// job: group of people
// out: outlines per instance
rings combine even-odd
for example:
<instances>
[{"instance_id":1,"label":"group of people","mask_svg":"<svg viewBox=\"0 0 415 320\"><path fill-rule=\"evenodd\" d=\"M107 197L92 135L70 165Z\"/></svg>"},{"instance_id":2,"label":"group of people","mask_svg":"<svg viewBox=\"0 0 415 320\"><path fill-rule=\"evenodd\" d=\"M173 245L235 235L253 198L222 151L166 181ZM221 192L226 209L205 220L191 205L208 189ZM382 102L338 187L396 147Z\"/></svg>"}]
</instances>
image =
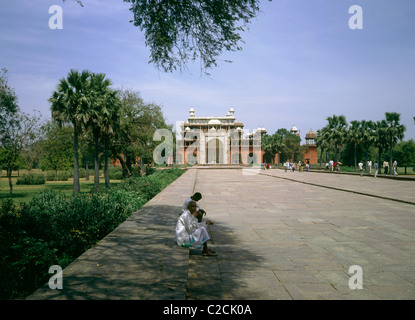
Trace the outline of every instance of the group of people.
<instances>
[{"instance_id":1,"label":"group of people","mask_svg":"<svg viewBox=\"0 0 415 320\"><path fill-rule=\"evenodd\" d=\"M384 173L386 175L388 174L389 170L389 162L385 160L383 163ZM394 176L398 176L397 169L397 160L393 161L392 166ZM374 173L374 177L378 177L377 176L379 169L378 163L375 160L375 163L373 165ZM372 161L368 160L370 161L367 161L367 170L370 176L372 173ZM358 165L360 172L360 176L364 175L363 174L364 169L362 161L360 161Z\"/></svg>"},{"instance_id":2,"label":"group of people","mask_svg":"<svg viewBox=\"0 0 415 320\"><path fill-rule=\"evenodd\" d=\"M263 170L268 170L272 168L272 166L268 163L263 162L261 166Z\"/></svg>"},{"instance_id":3,"label":"group of people","mask_svg":"<svg viewBox=\"0 0 415 320\"><path fill-rule=\"evenodd\" d=\"M331 158L328 163L327 161L325 167L326 171L334 172L332 171L340 171L341 168L340 167L341 163L339 162L334 162Z\"/></svg>"},{"instance_id":4,"label":"group of people","mask_svg":"<svg viewBox=\"0 0 415 320\"><path fill-rule=\"evenodd\" d=\"M310 164L309 160L307 160L304 162L299 161L297 162L291 162L287 160L283 165L284 165L284 169L286 173L289 169L291 173L292 172L298 171L301 172L305 169L308 173L310 169Z\"/></svg>"},{"instance_id":5,"label":"group of people","mask_svg":"<svg viewBox=\"0 0 415 320\"><path fill-rule=\"evenodd\" d=\"M197 202L202 199L202 195L198 191L195 194L185 200L182 207L182 211L177 222L175 231L177 244L184 247L192 247L196 249L202 249L202 254L205 256L216 256L216 253L207 247L207 242L210 238L206 224L213 224L212 220L204 220L203 218L206 214L205 210L201 209Z\"/></svg>"}]
</instances>

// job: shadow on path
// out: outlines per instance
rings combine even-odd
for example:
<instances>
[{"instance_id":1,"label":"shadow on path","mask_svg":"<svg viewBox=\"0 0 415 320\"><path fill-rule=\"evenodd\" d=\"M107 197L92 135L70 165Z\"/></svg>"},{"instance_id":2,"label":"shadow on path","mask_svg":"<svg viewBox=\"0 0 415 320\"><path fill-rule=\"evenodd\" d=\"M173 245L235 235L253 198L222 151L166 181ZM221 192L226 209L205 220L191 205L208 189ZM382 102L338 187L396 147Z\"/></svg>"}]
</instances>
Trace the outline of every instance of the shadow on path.
<instances>
[{"instance_id":1,"label":"shadow on path","mask_svg":"<svg viewBox=\"0 0 415 320\"><path fill-rule=\"evenodd\" d=\"M255 289L251 290L250 283L244 282L247 277L254 272L264 259L253 252L238 245L238 241L235 237L232 229L225 225L221 224L215 224L208 227L212 239L208 243L208 247L216 251L217 256L203 256L201 250L190 249L189 256L189 266L186 298L197 300L209 300L214 299L218 300L239 299L255 299Z\"/></svg>"}]
</instances>

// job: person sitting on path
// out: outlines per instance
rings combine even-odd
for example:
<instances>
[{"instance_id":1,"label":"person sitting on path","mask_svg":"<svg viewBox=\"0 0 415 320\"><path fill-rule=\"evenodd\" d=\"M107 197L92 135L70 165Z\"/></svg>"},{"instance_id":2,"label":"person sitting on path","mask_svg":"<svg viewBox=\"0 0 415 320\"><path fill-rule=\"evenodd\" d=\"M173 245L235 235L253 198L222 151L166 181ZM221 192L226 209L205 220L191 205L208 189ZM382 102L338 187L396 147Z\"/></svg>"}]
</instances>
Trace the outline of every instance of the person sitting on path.
<instances>
[{"instance_id":1,"label":"person sitting on path","mask_svg":"<svg viewBox=\"0 0 415 320\"><path fill-rule=\"evenodd\" d=\"M197 202L202 199L202 197L201 193L197 192L185 200L182 207L183 211L187 209L187 207L191 200L196 202L196 210L198 213L198 218L199 222L202 222L203 215L206 215L206 211L200 208L199 204ZM208 224L213 224L213 222L211 220L207 219L206 222Z\"/></svg>"},{"instance_id":2,"label":"person sitting on path","mask_svg":"<svg viewBox=\"0 0 415 320\"><path fill-rule=\"evenodd\" d=\"M175 231L177 244L184 247L192 247L196 249L202 249L202 254L205 256L216 256L216 253L207 247L207 241L211 239L207 230L205 222L198 222L197 216L198 214L196 210L196 201L192 200L188 203L187 207L180 216L177 222Z\"/></svg>"}]
</instances>

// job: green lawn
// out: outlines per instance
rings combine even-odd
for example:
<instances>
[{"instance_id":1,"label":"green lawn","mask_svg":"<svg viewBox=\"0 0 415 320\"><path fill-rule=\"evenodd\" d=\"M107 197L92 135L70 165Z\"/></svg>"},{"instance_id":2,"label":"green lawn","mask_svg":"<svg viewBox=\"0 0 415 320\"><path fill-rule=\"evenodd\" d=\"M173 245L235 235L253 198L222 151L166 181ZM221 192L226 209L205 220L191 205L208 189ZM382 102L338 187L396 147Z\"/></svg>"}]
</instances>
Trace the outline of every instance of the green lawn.
<instances>
[{"instance_id":1,"label":"green lawn","mask_svg":"<svg viewBox=\"0 0 415 320\"><path fill-rule=\"evenodd\" d=\"M67 181L46 181L46 183L42 185L16 185L17 177L12 177L13 189L13 194L14 195L10 196L9 191L9 183L7 177L3 176L0 179L0 200L8 199L11 198L15 200L15 202L28 202L36 195L40 193L45 190L52 190L59 191L65 194L71 194L73 190L73 179L69 177ZM84 177L80 179L81 188L81 192L90 192L94 185L93 176L87 182ZM104 178L100 176L100 186L104 188ZM111 180L111 185L114 185L120 183L120 180Z\"/></svg>"}]
</instances>

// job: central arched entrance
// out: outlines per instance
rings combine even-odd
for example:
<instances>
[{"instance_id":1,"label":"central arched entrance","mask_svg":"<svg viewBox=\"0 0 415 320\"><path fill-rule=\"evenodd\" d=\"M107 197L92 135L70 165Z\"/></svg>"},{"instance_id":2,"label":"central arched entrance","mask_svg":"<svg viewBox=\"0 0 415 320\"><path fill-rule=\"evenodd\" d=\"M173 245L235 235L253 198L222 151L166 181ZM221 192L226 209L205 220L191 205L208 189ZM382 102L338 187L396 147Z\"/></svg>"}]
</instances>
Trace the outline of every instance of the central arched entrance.
<instances>
[{"instance_id":1,"label":"central arched entrance","mask_svg":"<svg viewBox=\"0 0 415 320\"><path fill-rule=\"evenodd\" d=\"M223 164L224 162L223 155L224 157L223 147L223 143L217 138L212 138L207 142L206 147L206 163L209 164Z\"/></svg>"}]
</instances>

